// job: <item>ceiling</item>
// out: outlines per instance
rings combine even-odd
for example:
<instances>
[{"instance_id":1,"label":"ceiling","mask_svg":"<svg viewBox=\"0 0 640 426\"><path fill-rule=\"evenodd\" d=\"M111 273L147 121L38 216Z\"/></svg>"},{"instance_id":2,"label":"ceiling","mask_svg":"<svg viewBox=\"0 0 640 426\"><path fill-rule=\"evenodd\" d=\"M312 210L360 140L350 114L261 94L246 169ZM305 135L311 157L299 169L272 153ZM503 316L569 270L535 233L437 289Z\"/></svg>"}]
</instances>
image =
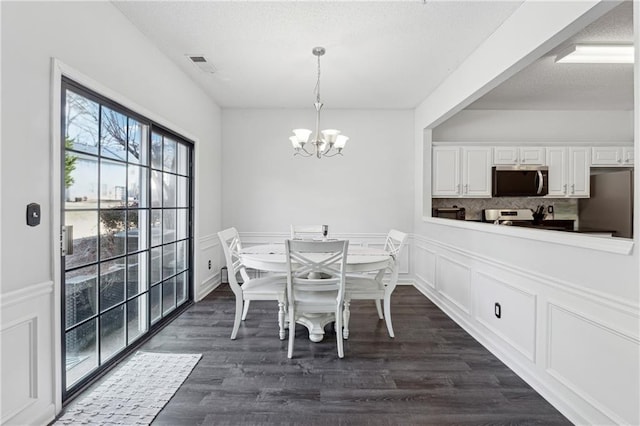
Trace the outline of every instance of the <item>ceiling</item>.
<instances>
[{"instance_id":1,"label":"ceiling","mask_svg":"<svg viewBox=\"0 0 640 426\"><path fill-rule=\"evenodd\" d=\"M424 99L521 5L523 1L447 1L398 0L386 1L112 1L121 12L223 108L313 108L317 63L311 51L314 46L324 46L327 51L321 60L321 96L326 108L359 108L392 109L414 108ZM604 65L554 64L554 54L563 44L468 107L475 109L633 109L633 67L629 65ZM633 41L631 1L627 1L568 41ZM204 56L215 69L214 73L203 72L188 59L188 55Z\"/></svg>"},{"instance_id":2,"label":"ceiling","mask_svg":"<svg viewBox=\"0 0 640 426\"><path fill-rule=\"evenodd\" d=\"M555 63L556 54L572 44L583 43L633 43L633 14L631 1L626 1L563 43L517 74L466 108L469 109L553 110L634 110L633 91L633 64L561 64Z\"/></svg>"},{"instance_id":3,"label":"ceiling","mask_svg":"<svg viewBox=\"0 0 640 426\"><path fill-rule=\"evenodd\" d=\"M116 7L162 51L190 76L223 108L313 108L318 59L310 53L315 46L325 46L326 53L321 60L321 96L326 108L414 108L436 88L449 74L519 7L522 1L444 1L397 0L385 1L113 1ZM213 74L204 73L186 58L191 54L204 55L217 71Z\"/></svg>"}]
</instances>

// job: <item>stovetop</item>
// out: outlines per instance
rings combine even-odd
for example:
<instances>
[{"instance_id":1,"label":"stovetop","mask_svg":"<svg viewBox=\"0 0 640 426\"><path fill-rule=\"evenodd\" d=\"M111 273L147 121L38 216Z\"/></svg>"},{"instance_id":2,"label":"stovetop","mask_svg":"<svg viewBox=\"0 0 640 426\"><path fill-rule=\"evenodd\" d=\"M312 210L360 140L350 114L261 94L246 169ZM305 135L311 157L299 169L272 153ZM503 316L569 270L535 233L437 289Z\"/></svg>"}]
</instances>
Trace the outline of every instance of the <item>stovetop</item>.
<instances>
[{"instance_id":1,"label":"stovetop","mask_svg":"<svg viewBox=\"0 0 640 426\"><path fill-rule=\"evenodd\" d=\"M483 212L483 221L487 222L516 221L529 221L533 222L533 212L529 209L484 209Z\"/></svg>"}]
</instances>

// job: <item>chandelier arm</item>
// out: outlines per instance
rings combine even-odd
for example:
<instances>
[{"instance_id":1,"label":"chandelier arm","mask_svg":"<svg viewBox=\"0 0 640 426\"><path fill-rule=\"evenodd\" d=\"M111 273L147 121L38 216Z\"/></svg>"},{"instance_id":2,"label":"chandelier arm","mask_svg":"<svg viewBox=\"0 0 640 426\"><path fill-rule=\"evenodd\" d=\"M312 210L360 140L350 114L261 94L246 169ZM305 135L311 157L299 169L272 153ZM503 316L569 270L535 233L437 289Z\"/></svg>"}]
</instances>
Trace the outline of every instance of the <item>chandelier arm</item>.
<instances>
[{"instance_id":1,"label":"chandelier arm","mask_svg":"<svg viewBox=\"0 0 640 426\"><path fill-rule=\"evenodd\" d=\"M297 149L295 154L293 155L300 155L304 157L309 157L314 155L314 153L310 152L303 146L301 146L301 147Z\"/></svg>"},{"instance_id":2,"label":"chandelier arm","mask_svg":"<svg viewBox=\"0 0 640 426\"><path fill-rule=\"evenodd\" d=\"M343 155L341 151L342 150L338 151L337 151L332 154L323 154L324 157L333 157L339 155ZM324 151L327 152L331 152L329 151Z\"/></svg>"}]
</instances>

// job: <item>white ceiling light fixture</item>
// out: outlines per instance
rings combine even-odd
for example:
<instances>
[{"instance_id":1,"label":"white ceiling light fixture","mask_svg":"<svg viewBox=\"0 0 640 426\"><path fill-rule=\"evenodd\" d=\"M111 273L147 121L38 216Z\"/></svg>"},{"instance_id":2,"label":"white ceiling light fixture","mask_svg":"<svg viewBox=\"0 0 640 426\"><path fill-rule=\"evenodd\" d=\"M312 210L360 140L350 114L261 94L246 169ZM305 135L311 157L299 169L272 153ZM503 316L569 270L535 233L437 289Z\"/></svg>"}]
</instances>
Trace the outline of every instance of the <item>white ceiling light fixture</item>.
<instances>
[{"instance_id":1,"label":"white ceiling light fixture","mask_svg":"<svg viewBox=\"0 0 640 426\"><path fill-rule=\"evenodd\" d=\"M555 63L600 63L619 64L628 63L630 64L634 62L634 46L631 44L577 44L569 47L556 56Z\"/></svg>"},{"instance_id":2,"label":"white ceiling light fixture","mask_svg":"<svg viewBox=\"0 0 640 426\"><path fill-rule=\"evenodd\" d=\"M320 112L323 105L320 99L320 57L324 55L326 51L324 47L316 47L311 51L317 58L318 65L317 82L315 89L316 97L316 101L314 104L316 111L316 122L315 135L312 130L304 129L293 129L294 136L289 137L295 151L294 155L301 155L305 157L317 156L317 158L326 157L331 157L337 155L342 155L342 151L349 138L336 129L319 130L320 122ZM309 144L314 148L310 151L304 146Z\"/></svg>"}]
</instances>

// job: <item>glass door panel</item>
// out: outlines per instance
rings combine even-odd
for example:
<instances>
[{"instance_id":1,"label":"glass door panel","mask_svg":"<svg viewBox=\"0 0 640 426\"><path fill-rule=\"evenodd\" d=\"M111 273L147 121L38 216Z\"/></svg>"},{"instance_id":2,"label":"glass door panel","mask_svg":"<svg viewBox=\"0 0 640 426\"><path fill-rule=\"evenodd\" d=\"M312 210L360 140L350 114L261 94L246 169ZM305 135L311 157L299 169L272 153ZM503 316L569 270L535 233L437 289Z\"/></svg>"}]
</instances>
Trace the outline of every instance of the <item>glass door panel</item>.
<instances>
[{"instance_id":1,"label":"glass door panel","mask_svg":"<svg viewBox=\"0 0 640 426\"><path fill-rule=\"evenodd\" d=\"M64 386L63 399L87 383L111 363L127 353L127 347L157 329L162 320L180 312L177 308L191 300L192 237L191 220L192 205L191 190L192 145L165 130L155 129L153 123L68 80L63 79L63 132L61 136L65 142L61 158L64 165L62 219L68 246L62 260L63 270L62 277Z\"/></svg>"},{"instance_id":2,"label":"glass door panel","mask_svg":"<svg viewBox=\"0 0 640 426\"><path fill-rule=\"evenodd\" d=\"M126 346L125 309L125 305L119 305L113 309L104 313L100 316L101 362L108 360L120 351Z\"/></svg>"},{"instance_id":3,"label":"glass door panel","mask_svg":"<svg viewBox=\"0 0 640 426\"><path fill-rule=\"evenodd\" d=\"M67 388L71 387L99 366L98 360L97 339L97 318L85 322L65 333L65 344L66 354L65 359Z\"/></svg>"}]
</instances>

